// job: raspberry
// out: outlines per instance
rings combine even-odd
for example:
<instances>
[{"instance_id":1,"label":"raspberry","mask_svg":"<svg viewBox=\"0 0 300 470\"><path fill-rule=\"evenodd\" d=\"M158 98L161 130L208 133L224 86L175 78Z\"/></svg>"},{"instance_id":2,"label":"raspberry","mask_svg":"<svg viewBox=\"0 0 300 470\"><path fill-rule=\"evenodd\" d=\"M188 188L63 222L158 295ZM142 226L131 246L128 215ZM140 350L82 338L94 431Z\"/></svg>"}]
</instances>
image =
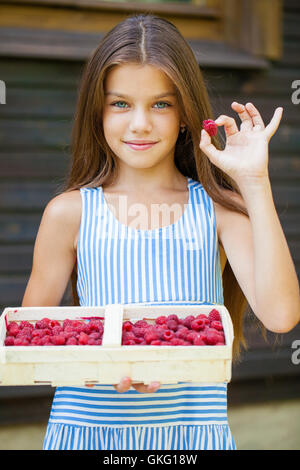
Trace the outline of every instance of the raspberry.
<instances>
[{"instance_id":1,"label":"raspberry","mask_svg":"<svg viewBox=\"0 0 300 470\"><path fill-rule=\"evenodd\" d=\"M93 332L89 334L89 338L95 340L95 339L99 339L101 336L99 332L93 331Z\"/></svg>"},{"instance_id":2,"label":"raspberry","mask_svg":"<svg viewBox=\"0 0 300 470\"><path fill-rule=\"evenodd\" d=\"M19 332L19 326L16 324L12 324L14 325L10 325L10 327L8 331L10 336L17 336L17 335Z\"/></svg>"},{"instance_id":3,"label":"raspberry","mask_svg":"<svg viewBox=\"0 0 300 470\"><path fill-rule=\"evenodd\" d=\"M161 345L161 341L159 340L155 340L151 341L150 345Z\"/></svg>"},{"instance_id":4,"label":"raspberry","mask_svg":"<svg viewBox=\"0 0 300 470\"><path fill-rule=\"evenodd\" d=\"M26 321L21 321L20 325L20 329L24 330L22 329L26 328L33 329L34 327L30 322Z\"/></svg>"},{"instance_id":5,"label":"raspberry","mask_svg":"<svg viewBox=\"0 0 300 470\"><path fill-rule=\"evenodd\" d=\"M31 336L33 330L34 329L26 326L24 328L19 331L18 335L27 336Z\"/></svg>"},{"instance_id":6,"label":"raspberry","mask_svg":"<svg viewBox=\"0 0 300 470\"><path fill-rule=\"evenodd\" d=\"M51 337L51 340L54 345L64 345L65 343L65 337L62 335L55 335Z\"/></svg>"},{"instance_id":7,"label":"raspberry","mask_svg":"<svg viewBox=\"0 0 300 470\"><path fill-rule=\"evenodd\" d=\"M167 318L168 321L171 321L172 320L177 322L177 324L179 320L177 315L173 314L171 316L170 314Z\"/></svg>"},{"instance_id":8,"label":"raspberry","mask_svg":"<svg viewBox=\"0 0 300 470\"><path fill-rule=\"evenodd\" d=\"M149 333L147 332L144 337L145 340L147 344L151 343L152 341L159 340L159 335L153 332L149 332Z\"/></svg>"},{"instance_id":9,"label":"raspberry","mask_svg":"<svg viewBox=\"0 0 300 470\"><path fill-rule=\"evenodd\" d=\"M51 320L48 322L46 322L44 321L48 319L46 319L41 320L45 323L49 323L48 324L47 326L51 328L54 328L56 326L60 326L60 325L59 321L55 320Z\"/></svg>"},{"instance_id":10,"label":"raspberry","mask_svg":"<svg viewBox=\"0 0 300 470\"><path fill-rule=\"evenodd\" d=\"M198 337L198 333L197 335L196 331L189 331L191 332L187 333L186 338L187 341L192 342L193 342L194 338Z\"/></svg>"},{"instance_id":11,"label":"raspberry","mask_svg":"<svg viewBox=\"0 0 300 470\"><path fill-rule=\"evenodd\" d=\"M35 328L38 329L45 329L49 327L50 323L50 321L45 321L45 319L44 319L37 321L35 324Z\"/></svg>"},{"instance_id":12,"label":"raspberry","mask_svg":"<svg viewBox=\"0 0 300 470\"><path fill-rule=\"evenodd\" d=\"M54 326L52 329L52 334L55 336L60 334L63 330L63 329L60 325L58 326Z\"/></svg>"},{"instance_id":13,"label":"raspberry","mask_svg":"<svg viewBox=\"0 0 300 470\"><path fill-rule=\"evenodd\" d=\"M122 336L124 340L135 340L135 336L133 332L131 331L127 331L129 332L123 332L123 335Z\"/></svg>"},{"instance_id":14,"label":"raspberry","mask_svg":"<svg viewBox=\"0 0 300 470\"><path fill-rule=\"evenodd\" d=\"M5 339L5 343L4 341L5 346L13 346L14 344L15 338L12 336L7 336Z\"/></svg>"},{"instance_id":15,"label":"raspberry","mask_svg":"<svg viewBox=\"0 0 300 470\"><path fill-rule=\"evenodd\" d=\"M130 321L127 321L123 323L122 327L123 331L132 331L133 325Z\"/></svg>"},{"instance_id":16,"label":"raspberry","mask_svg":"<svg viewBox=\"0 0 300 470\"><path fill-rule=\"evenodd\" d=\"M21 338L16 338L14 341L14 346L27 346L31 343L25 338L19 337Z\"/></svg>"},{"instance_id":17,"label":"raspberry","mask_svg":"<svg viewBox=\"0 0 300 470\"><path fill-rule=\"evenodd\" d=\"M166 324L169 330L171 330L176 331L178 327L178 322L173 319L169 319L171 320L167 320Z\"/></svg>"},{"instance_id":18,"label":"raspberry","mask_svg":"<svg viewBox=\"0 0 300 470\"><path fill-rule=\"evenodd\" d=\"M78 342L80 345L84 345L88 344L89 336L85 333L82 331L79 336Z\"/></svg>"},{"instance_id":19,"label":"raspberry","mask_svg":"<svg viewBox=\"0 0 300 470\"><path fill-rule=\"evenodd\" d=\"M212 327L210 328L214 328L219 331L222 331L223 329L222 323L220 321L214 320L216 321L212 321L210 326Z\"/></svg>"},{"instance_id":20,"label":"raspberry","mask_svg":"<svg viewBox=\"0 0 300 470\"><path fill-rule=\"evenodd\" d=\"M177 337L181 339L186 340L187 335L189 331L189 329L185 327L182 328L177 330L175 334L176 336Z\"/></svg>"},{"instance_id":21,"label":"raspberry","mask_svg":"<svg viewBox=\"0 0 300 470\"><path fill-rule=\"evenodd\" d=\"M217 332L216 331L212 329L208 329L208 330L206 334L206 343L209 345L213 345L219 342L219 336Z\"/></svg>"},{"instance_id":22,"label":"raspberry","mask_svg":"<svg viewBox=\"0 0 300 470\"><path fill-rule=\"evenodd\" d=\"M191 322L191 327L192 329L197 331L202 330L204 329L205 325L205 320L201 319L195 319L195 320Z\"/></svg>"},{"instance_id":23,"label":"raspberry","mask_svg":"<svg viewBox=\"0 0 300 470\"><path fill-rule=\"evenodd\" d=\"M163 339L166 341L168 341L174 337L174 332L170 330L166 330L163 335Z\"/></svg>"},{"instance_id":24,"label":"raspberry","mask_svg":"<svg viewBox=\"0 0 300 470\"><path fill-rule=\"evenodd\" d=\"M174 337L172 339L171 337L170 344L174 346L181 345L182 345L183 342L184 341L178 338Z\"/></svg>"},{"instance_id":25,"label":"raspberry","mask_svg":"<svg viewBox=\"0 0 300 470\"><path fill-rule=\"evenodd\" d=\"M206 345L206 344L200 336L198 336L194 338L193 344L198 346L205 345Z\"/></svg>"},{"instance_id":26,"label":"raspberry","mask_svg":"<svg viewBox=\"0 0 300 470\"><path fill-rule=\"evenodd\" d=\"M63 321L63 325L62 325L64 330L69 327L72 327L72 322L73 324L72 320L68 319L67 319Z\"/></svg>"},{"instance_id":27,"label":"raspberry","mask_svg":"<svg viewBox=\"0 0 300 470\"><path fill-rule=\"evenodd\" d=\"M143 332L141 328L134 326L133 325L132 332L136 337L143 337Z\"/></svg>"},{"instance_id":28,"label":"raspberry","mask_svg":"<svg viewBox=\"0 0 300 470\"><path fill-rule=\"evenodd\" d=\"M204 120L202 124L203 124L203 127L207 133L211 136L215 136L217 133L217 126L213 120L209 119L208 120Z\"/></svg>"},{"instance_id":29,"label":"raspberry","mask_svg":"<svg viewBox=\"0 0 300 470\"><path fill-rule=\"evenodd\" d=\"M221 321L221 317L219 312L215 309L214 309L212 310L211 310L208 316L208 319L211 321Z\"/></svg>"},{"instance_id":30,"label":"raspberry","mask_svg":"<svg viewBox=\"0 0 300 470\"><path fill-rule=\"evenodd\" d=\"M16 323L18 322L12 321L14 322L10 322L7 327L7 331L10 331L10 329L17 326L19 328L18 324Z\"/></svg>"},{"instance_id":31,"label":"raspberry","mask_svg":"<svg viewBox=\"0 0 300 470\"><path fill-rule=\"evenodd\" d=\"M148 325L148 323L147 322L143 320L140 320L134 323L136 324L133 324L137 327L147 327Z\"/></svg>"},{"instance_id":32,"label":"raspberry","mask_svg":"<svg viewBox=\"0 0 300 470\"><path fill-rule=\"evenodd\" d=\"M51 342L51 336L49 335L44 335L46 336L42 336L40 339L41 343L41 345L47 345L47 343L51 343L52 346L54 344L52 343Z\"/></svg>"},{"instance_id":33,"label":"raspberry","mask_svg":"<svg viewBox=\"0 0 300 470\"><path fill-rule=\"evenodd\" d=\"M191 322L195 320L195 317L191 315L186 317L183 320L183 325L188 328L191 328Z\"/></svg>"},{"instance_id":34,"label":"raspberry","mask_svg":"<svg viewBox=\"0 0 300 470\"><path fill-rule=\"evenodd\" d=\"M71 337L69 338L68 338L65 344L68 345L77 345L77 341L75 337Z\"/></svg>"},{"instance_id":35,"label":"raspberry","mask_svg":"<svg viewBox=\"0 0 300 470\"><path fill-rule=\"evenodd\" d=\"M30 346L31 345L35 346L40 346L44 345L44 343L42 339L43 338L41 338L37 336L35 337L31 340Z\"/></svg>"},{"instance_id":36,"label":"raspberry","mask_svg":"<svg viewBox=\"0 0 300 470\"><path fill-rule=\"evenodd\" d=\"M136 344L134 340L130 339L127 339L129 340L125 340L125 341L121 343L124 345L134 345Z\"/></svg>"},{"instance_id":37,"label":"raspberry","mask_svg":"<svg viewBox=\"0 0 300 470\"><path fill-rule=\"evenodd\" d=\"M92 319L88 324L88 329L91 331L103 332L104 329L103 324L101 320ZM129 322L127 323L132 323L130 322Z\"/></svg>"}]
</instances>

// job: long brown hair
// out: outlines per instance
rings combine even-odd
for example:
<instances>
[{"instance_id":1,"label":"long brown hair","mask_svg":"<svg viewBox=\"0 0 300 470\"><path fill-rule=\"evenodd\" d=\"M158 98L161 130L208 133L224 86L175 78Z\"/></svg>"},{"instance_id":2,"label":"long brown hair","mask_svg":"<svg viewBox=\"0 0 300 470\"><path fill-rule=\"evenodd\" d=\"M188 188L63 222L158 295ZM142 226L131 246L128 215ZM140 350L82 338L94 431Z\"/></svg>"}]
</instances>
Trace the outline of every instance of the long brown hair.
<instances>
[{"instance_id":1,"label":"long brown hair","mask_svg":"<svg viewBox=\"0 0 300 470\"><path fill-rule=\"evenodd\" d=\"M104 84L106 75L113 67L124 64L152 65L162 70L174 83L177 93L182 120L187 125L184 133L179 132L174 155L176 166L182 174L200 182L209 196L216 202L233 211L241 212L248 216L247 209L231 197L224 189L240 194L237 184L229 176L213 165L199 147L199 140L203 119L214 119L202 73L191 49L185 39L174 25L166 19L149 14L135 14L128 17L110 30L104 37L84 67L80 86L71 139L72 161L63 191L70 191L85 187L97 187L104 184L109 185L113 177L115 165L115 155L108 145L104 136L102 121L102 114L104 106ZM227 260L223 275L223 286L224 304L230 313L233 323L235 338L233 346L233 358L236 362L240 356L240 345L247 347L243 331L243 319L248 303ZM73 304L79 305L77 290L77 264L76 262L71 277ZM221 149L220 140L216 136L211 139L217 148Z\"/></svg>"}]
</instances>

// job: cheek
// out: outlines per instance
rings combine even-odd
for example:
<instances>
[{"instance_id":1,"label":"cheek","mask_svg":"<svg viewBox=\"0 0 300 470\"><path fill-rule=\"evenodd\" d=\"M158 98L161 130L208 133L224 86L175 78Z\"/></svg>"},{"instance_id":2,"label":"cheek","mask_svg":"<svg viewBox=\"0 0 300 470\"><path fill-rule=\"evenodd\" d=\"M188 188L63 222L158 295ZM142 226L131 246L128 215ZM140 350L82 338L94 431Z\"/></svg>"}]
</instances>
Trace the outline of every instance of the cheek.
<instances>
[{"instance_id":1,"label":"cheek","mask_svg":"<svg viewBox=\"0 0 300 470\"><path fill-rule=\"evenodd\" d=\"M126 127L126 125L125 120L116 114L110 113L104 113L103 116L103 126L105 137L110 139L121 135Z\"/></svg>"}]
</instances>

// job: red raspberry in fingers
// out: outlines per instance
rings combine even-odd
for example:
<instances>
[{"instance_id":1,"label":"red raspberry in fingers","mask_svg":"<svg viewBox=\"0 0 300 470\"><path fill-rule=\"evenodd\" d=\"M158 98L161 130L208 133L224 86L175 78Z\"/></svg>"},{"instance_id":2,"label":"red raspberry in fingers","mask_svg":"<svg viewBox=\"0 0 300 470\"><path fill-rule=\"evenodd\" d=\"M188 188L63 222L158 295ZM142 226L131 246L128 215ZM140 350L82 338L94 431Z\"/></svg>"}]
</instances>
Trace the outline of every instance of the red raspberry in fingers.
<instances>
[{"instance_id":1,"label":"red raspberry in fingers","mask_svg":"<svg viewBox=\"0 0 300 470\"><path fill-rule=\"evenodd\" d=\"M217 133L217 126L213 120L209 119L203 121L203 127L207 133L211 136L215 136Z\"/></svg>"}]
</instances>

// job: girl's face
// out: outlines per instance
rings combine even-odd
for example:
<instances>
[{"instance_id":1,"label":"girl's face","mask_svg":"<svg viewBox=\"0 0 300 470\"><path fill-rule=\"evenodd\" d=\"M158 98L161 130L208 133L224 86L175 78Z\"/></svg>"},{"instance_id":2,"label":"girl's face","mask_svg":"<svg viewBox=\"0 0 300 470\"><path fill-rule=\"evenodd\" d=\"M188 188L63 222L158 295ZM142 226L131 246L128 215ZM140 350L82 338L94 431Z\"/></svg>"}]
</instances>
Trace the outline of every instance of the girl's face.
<instances>
[{"instance_id":1,"label":"girl's face","mask_svg":"<svg viewBox=\"0 0 300 470\"><path fill-rule=\"evenodd\" d=\"M154 66L131 64L114 67L107 75L104 86L105 100L103 114L103 127L106 140L108 144L118 158L117 165L140 169L152 168L168 160L171 166L174 165L174 151L181 125L179 108L174 85L167 75ZM140 147L136 150L125 142L141 140L157 142L149 148L144 150Z\"/></svg>"}]
</instances>

